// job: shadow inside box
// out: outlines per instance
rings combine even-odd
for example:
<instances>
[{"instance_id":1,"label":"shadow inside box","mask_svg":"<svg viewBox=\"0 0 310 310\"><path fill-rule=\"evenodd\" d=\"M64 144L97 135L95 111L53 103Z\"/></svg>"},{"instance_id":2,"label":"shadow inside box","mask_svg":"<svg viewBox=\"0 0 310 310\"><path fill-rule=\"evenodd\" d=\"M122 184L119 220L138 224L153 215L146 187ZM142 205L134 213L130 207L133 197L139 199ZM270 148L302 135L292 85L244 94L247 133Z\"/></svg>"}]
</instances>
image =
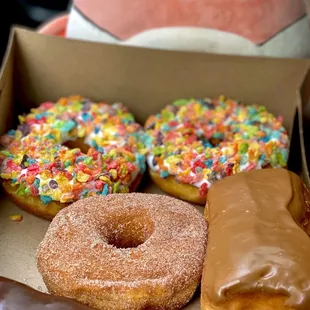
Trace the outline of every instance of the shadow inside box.
<instances>
[{"instance_id":1,"label":"shadow inside box","mask_svg":"<svg viewBox=\"0 0 310 310\"><path fill-rule=\"evenodd\" d=\"M310 169L310 98L304 108L303 113L303 118L302 116L303 122L303 134L305 151L307 166L309 172Z\"/></svg>"},{"instance_id":2,"label":"shadow inside box","mask_svg":"<svg viewBox=\"0 0 310 310\"><path fill-rule=\"evenodd\" d=\"M150 193L155 194L165 195L165 193L153 183L149 174L148 170L146 168L146 172L145 172L138 188L137 191L138 192Z\"/></svg>"},{"instance_id":3,"label":"shadow inside box","mask_svg":"<svg viewBox=\"0 0 310 310\"><path fill-rule=\"evenodd\" d=\"M310 170L310 137L310 123L308 123L304 125L304 135L305 147L306 159L307 163L308 171ZM306 122L310 122L310 118L309 120Z\"/></svg>"},{"instance_id":4,"label":"shadow inside box","mask_svg":"<svg viewBox=\"0 0 310 310\"><path fill-rule=\"evenodd\" d=\"M290 143L290 148L288 161L287 166L288 169L293 172L299 175L301 173L302 169L302 164L301 147L299 131L299 120L297 111L296 111L294 119L292 134L292 137Z\"/></svg>"},{"instance_id":5,"label":"shadow inside box","mask_svg":"<svg viewBox=\"0 0 310 310\"><path fill-rule=\"evenodd\" d=\"M200 304L201 288L201 283L200 283L195 292L192 298L186 306L185 306L187 310L191 310L192 308L192 310L197 309L198 304Z\"/></svg>"}]
</instances>

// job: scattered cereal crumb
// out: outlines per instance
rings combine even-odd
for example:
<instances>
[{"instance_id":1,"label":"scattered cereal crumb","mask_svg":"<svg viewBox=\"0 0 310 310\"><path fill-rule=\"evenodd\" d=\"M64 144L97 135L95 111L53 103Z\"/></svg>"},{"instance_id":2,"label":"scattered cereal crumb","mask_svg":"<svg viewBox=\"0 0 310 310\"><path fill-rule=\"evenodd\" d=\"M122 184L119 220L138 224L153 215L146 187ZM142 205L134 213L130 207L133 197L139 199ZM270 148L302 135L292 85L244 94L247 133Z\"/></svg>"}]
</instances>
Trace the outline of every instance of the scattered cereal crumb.
<instances>
[{"instance_id":1,"label":"scattered cereal crumb","mask_svg":"<svg viewBox=\"0 0 310 310\"><path fill-rule=\"evenodd\" d=\"M11 215L10 218L11 221L17 222L21 222L23 218L24 217L20 214L14 214L16 215Z\"/></svg>"}]
</instances>

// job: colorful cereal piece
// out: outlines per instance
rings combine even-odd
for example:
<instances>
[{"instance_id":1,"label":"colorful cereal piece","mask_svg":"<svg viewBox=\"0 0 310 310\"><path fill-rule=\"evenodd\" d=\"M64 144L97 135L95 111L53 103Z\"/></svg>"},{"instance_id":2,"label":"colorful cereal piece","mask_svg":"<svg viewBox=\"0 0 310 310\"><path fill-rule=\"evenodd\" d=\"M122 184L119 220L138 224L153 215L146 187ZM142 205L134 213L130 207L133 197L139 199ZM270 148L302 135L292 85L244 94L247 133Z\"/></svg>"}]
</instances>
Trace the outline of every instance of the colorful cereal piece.
<instances>
[{"instance_id":1,"label":"colorful cereal piece","mask_svg":"<svg viewBox=\"0 0 310 310\"><path fill-rule=\"evenodd\" d=\"M145 129L148 137L145 141L148 149L147 162L149 167L164 178L173 174L179 182L191 184L199 188L200 195L204 197L214 181L241 171L246 171L254 169L260 169L268 165L275 168L280 167L285 167L287 163L289 147L289 139L287 131L283 126L283 117L275 116L268 112L264 106L254 105L244 105L234 100L221 96L217 99L179 99L164 108L158 114L150 116L145 125ZM180 163L176 168L175 161Z\"/></svg>"},{"instance_id":2,"label":"colorful cereal piece","mask_svg":"<svg viewBox=\"0 0 310 310\"><path fill-rule=\"evenodd\" d=\"M16 187L16 194L23 196L30 195L40 197L41 201L46 205L53 201L58 201L62 203L69 203L95 194L102 195L113 192L128 192L131 185L137 175L144 173L146 147L144 141L148 141L142 126L135 122L133 115L120 102L110 105L104 102L96 103L79 96L72 96L67 98L61 98L56 102L46 102L31 110L29 114L18 117L21 123L16 130L11 130L1 138L2 146L0 153L1 166L0 171L0 177L5 180L11 180ZM65 144L78 139L90 147L85 154L78 148L71 149Z\"/></svg>"}]
</instances>

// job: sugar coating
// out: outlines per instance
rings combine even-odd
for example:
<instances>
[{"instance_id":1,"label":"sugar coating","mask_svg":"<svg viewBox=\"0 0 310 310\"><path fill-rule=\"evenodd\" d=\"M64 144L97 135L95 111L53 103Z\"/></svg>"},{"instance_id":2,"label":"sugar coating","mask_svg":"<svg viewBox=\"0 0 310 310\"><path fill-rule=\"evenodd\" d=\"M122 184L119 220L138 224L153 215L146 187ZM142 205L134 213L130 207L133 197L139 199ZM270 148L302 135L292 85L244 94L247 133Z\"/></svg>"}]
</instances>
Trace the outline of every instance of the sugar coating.
<instances>
[{"instance_id":1,"label":"sugar coating","mask_svg":"<svg viewBox=\"0 0 310 310\"><path fill-rule=\"evenodd\" d=\"M114 293L118 293L117 298L124 304L129 304L124 309L131 309L130 296L142 291L149 293L141 298L141 303L145 305L150 302L150 298L158 302L165 297L166 306L161 309L171 309L180 307L189 301L200 281L207 241L207 224L203 216L191 205L171 197L153 194L132 193L130 194L111 194L105 197L100 196L83 199L60 211L52 221L45 236L38 249L37 256L38 268L46 283L52 283L53 287L57 287L68 297L76 296L77 291L93 292L94 296L113 300ZM134 248L117 248L108 242L111 235L116 235L121 232L127 223L122 221L123 216L128 216L134 221L138 219L134 228L141 224L146 241ZM190 294L179 304L175 304L174 296L185 290L194 283L194 287ZM119 219L120 224L114 223Z\"/></svg>"},{"instance_id":2,"label":"sugar coating","mask_svg":"<svg viewBox=\"0 0 310 310\"><path fill-rule=\"evenodd\" d=\"M3 148L0 152L0 175L2 179L10 180L16 188L16 195L39 197L43 203L47 204L52 201L58 201L62 203L68 203L94 195L105 195L118 192L128 192L138 174L143 174L145 169L145 147L140 138L144 135L142 126L135 122L134 117L123 104L119 103L110 104L103 102L96 103L80 96L70 96L72 97L61 98L55 102L44 102L38 107L33 109L26 115L19 116L20 124L16 130L11 130L5 135L1 137L0 144ZM78 147L70 148L63 144L79 139L88 147L88 151L84 152Z\"/></svg>"},{"instance_id":3,"label":"sugar coating","mask_svg":"<svg viewBox=\"0 0 310 310\"><path fill-rule=\"evenodd\" d=\"M190 184L197 187L202 197L206 196L212 184L218 180L239 172L263 168L269 165L274 168L286 167L289 149L289 135L283 124L283 118L272 114L263 106L255 104L245 105L235 100L221 96L219 98L187 99L179 99L168 105L157 114L149 117L145 125L145 129L148 137L145 141L149 151L147 157L148 166L163 178L173 175L181 183Z\"/></svg>"}]
</instances>

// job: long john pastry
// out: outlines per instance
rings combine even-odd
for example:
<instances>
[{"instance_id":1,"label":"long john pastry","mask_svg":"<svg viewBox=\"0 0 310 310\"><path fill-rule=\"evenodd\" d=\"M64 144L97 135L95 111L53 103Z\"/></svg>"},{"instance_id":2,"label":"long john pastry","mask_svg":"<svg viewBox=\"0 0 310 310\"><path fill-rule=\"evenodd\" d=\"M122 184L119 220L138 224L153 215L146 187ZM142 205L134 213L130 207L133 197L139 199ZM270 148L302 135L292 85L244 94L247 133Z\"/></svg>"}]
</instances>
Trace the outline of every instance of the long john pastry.
<instances>
[{"instance_id":1,"label":"long john pastry","mask_svg":"<svg viewBox=\"0 0 310 310\"><path fill-rule=\"evenodd\" d=\"M209 192L205 215L209 225L208 244L202 279L201 300L203 310L297 310L310 310L310 222L309 194L302 181L296 174L284 169L264 169L240 173L217 182Z\"/></svg>"}]
</instances>

